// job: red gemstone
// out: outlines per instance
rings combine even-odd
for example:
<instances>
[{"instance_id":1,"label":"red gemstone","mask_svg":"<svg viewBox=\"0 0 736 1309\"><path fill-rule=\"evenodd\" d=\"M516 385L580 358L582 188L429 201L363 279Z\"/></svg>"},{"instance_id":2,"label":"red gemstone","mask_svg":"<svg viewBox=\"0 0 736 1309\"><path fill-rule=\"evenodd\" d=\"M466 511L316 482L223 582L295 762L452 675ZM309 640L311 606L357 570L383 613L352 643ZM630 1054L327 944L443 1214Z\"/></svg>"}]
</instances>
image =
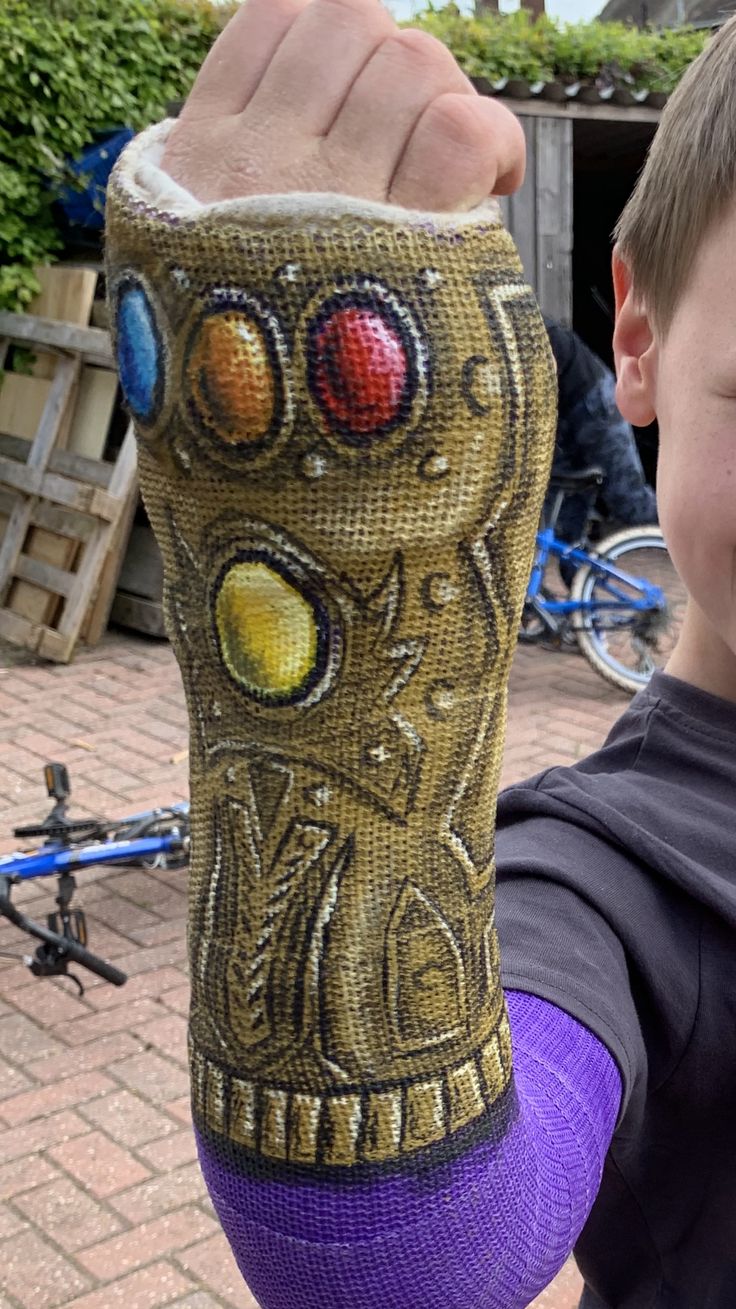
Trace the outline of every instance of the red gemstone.
<instances>
[{"instance_id":1,"label":"red gemstone","mask_svg":"<svg viewBox=\"0 0 736 1309\"><path fill-rule=\"evenodd\" d=\"M314 343L317 354L314 376L317 397L324 411L335 423L357 434L367 434L396 421L405 391L409 366L406 348L396 328L379 313L365 308L347 307L336 311L315 331Z\"/></svg>"}]
</instances>

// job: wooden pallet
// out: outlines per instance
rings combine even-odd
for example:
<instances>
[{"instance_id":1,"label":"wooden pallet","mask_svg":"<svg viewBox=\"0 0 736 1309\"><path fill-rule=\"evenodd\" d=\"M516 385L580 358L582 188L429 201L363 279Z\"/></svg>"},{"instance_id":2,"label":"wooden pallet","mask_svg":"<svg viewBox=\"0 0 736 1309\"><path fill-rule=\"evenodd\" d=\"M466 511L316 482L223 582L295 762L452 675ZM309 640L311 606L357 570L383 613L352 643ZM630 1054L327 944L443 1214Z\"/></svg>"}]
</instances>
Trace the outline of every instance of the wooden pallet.
<instances>
[{"instance_id":1,"label":"wooden pallet","mask_svg":"<svg viewBox=\"0 0 736 1309\"><path fill-rule=\"evenodd\" d=\"M34 379L48 388L33 440L0 433L0 514L7 518L0 546L0 636L53 660L68 662L83 631L88 640L98 639L105 625L137 497L135 442L129 429L114 465L62 448L73 425L68 416L80 394L79 386L84 367L114 369L108 333L99 330L27 315L0 313L0 365L9 342L39 347L55 362L51 379ZM97 388L109 398L112 387Z\"/></svg>"},{"instance_id":2,"label":"wooden pallet","mask_svg":"<svg viewBox=\"0 0 736 1309\"><path fill-rule=\"evenodd\" d=\"M102 459L117 396L117 376L110 369L83 364L67 401L63 418L59 425L54 445ZM4 374L0 388L0 432L32 439L40 422L59 357L34 345L30 369L21 373L11 372ZM35 269L41 289L28 306L28 315L84 327L90 322L98 280L97 268L57 265ZM7 597L7 608L35 624L53 625L61 606L60 597L32 583L16 579ZM67 570L74 568L78 546L76 542L34 527L25 544L25 552L31 559ZM0 519L0 533L8 525Z\"/></svg>"}]
</instances>

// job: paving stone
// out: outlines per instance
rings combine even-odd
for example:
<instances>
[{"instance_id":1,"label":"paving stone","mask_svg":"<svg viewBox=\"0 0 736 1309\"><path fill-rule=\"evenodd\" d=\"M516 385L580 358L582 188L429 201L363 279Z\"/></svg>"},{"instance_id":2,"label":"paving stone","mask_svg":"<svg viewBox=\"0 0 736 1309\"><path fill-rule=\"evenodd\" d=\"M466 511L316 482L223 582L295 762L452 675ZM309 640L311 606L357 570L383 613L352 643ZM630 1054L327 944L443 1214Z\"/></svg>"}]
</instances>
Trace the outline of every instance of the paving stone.
<instances>
[{"instance_id":1,"label":"paving stone","mask_svg":"<svg viewBox=\"0 0 736 1309\"><path fill-rule=\"evenodd\" d=\"M0 1286L26 1309L54 1309L72 1296L77 1296L90 1288L91 1280L34 1231L26 1230L0 1243Z\"/></svg>"},{"instance_id":2,"label":"paving stone","mask_svg":"<svg viewBox=\"0 0 736 1309\"><path fill-rule=\"evenodd\" d=\"M177 1300L171 1309L221 1309L221 1301L217 1301L210 1295L207 1292L199 1291L190 1296L186 1296L183 1300ZM1 1302L0 1309L3 1309Z\"/></svg>"},{"instance_id":3,"label":"paving stone","mask_svg":"<svg viewBox=\"0 0 736 1309\"><path fill-rule=\"evenodd\" d=\"M45 1150L56 1145L62 1145L87 1131L87 1124L73 1112L61 1112L36 1121L19 1128L17 1127L0 1133L0 1159L9 1162L20 1158L33 1156L36 1152Z\"/></svg>"},{"instance_id":4,"label":"paving stone","mask_svg":"<svg viewBox=\"0 0 736 1309\"><path fill-rule=\"evenodd\" d=\"M187 1022L181 1015L170 1014L146 1023L133 1022L130 1026L137 1038L178 1062L186 1065L188 1061L187 1040ZM32 1066L29 1072L33 1073Z\"/></svg>"},{"instance_id":5,"label":"paving stone","mask_svg":"<svg viewBox=\"0 0 736 1309\"><path fill-rule=\"evenodd\" d=\"M14 1198L15 1207L48 1237L66 1250L72 1252L103 1241L117 1234L123 1225L120 1219L93 1199L69 1179L60 1178Z\"/></svg>"},{"instance_id":6,"label":"paving stone","mask_svg":"<svg viewBox=\"0 0 736 1309\"><path fill-rule=\"evenodd\" d=\"M25 1221L6 1204L0 1202L0 1241L25 1229L28 1225Z\"/></svg>"},{"instance_id":7,"label":"paving stone","mask_svg":"<svg viewBox=\"0 0 736 1309\"><path fill-rule=\"evenodd\" d=\"M573 1261L571 1259L552 1284L530 1305L528 1309L578 1309L579 1302L583 1289L583 1281Z\"/></svg>"},{"instance_id":8,"label":"paving stone","mask_svg":"<svg viewBox=\"0 0 736 1309\"><path fill-rule=\"evenodd\" d=\"M90 1014L64 1026L64 1039L68 1045L77 1046L119 1031L132 1028L135 1023L144 1024L164 1016L166 1012L161 1005L152 1000L144 999L136 1002Z\"/></svg>"},{"instance_id":9,"label":"paving stone","mask_svg":"<svg viewBox=\"0 0 736 1309\"><path fill-rule=\"evenodd\" d=\"M62 1054L27 1065L27 1072L33 1077L42 1082L50 1082L69 1077L76 1071L80 1073L105 1068L114 1074L116 1063L140 1051L143 1042L141 1038L129 1032L120 1031L85 1045L81 1048L67 1050Z\"/></svg>"},{"instance_id":10,"label":"paving stone","mask_svg":"<svg viewBox=\"0 0 736 1309\"><path fill-rule=\"evenodd\" d=\"M2 1102L2 1117L11 1125L20 1124L78 1104L84 1101L100 1095L114 1087L110 1079L99 1073L88 1073L68 1078L55 1084L27 1091Z\"/></svg>"},{"instance_id":11,"label":"paving stone","mask_svg":"<svg viewBox=\"0 0 736 1309\"><path fill-rule=\"evenodd\" d=\"M81 1001L65 983L40 982L19 965L0 963L0 1066L10 1093L0 1103L0 1265L0 1309L223 1309L257 1309L214 1219L199 1170L190 1120L184 1037L189 1001L185 937L186 871L149 872L97 868L80 875L79 903L88 909L93 948L129 972L127 985L116 989L90 975ZM122 814L186 796L187 764L169 761L187 746L187 720L181 681L169 646L111 632L94 652L82 650L71 666L34 665L14 651L13 666L0 670L0 851L13 848L11 824L41 819L46 811L40 768L48 749L71 765L74 811ZM511 678L504 783L520 780L551 764L573 762L598 746L627 703L579 658L523 647L516 656ZM582 1284L572 1262L535 1302L533 1309L576 1309ZM39 918L54 904L50 886L28 883L18 889L18 902ZM3 1262L4 1249L21 1242L21 1263ZM17 934L3 927L0 948L15 949ZM125 1265L149 1260L135 1271Z\"/></svg>"},{"instance_id":12,"label":"paving stone","mask_svg":"<svg viewBox=\"0 0 736 1309\"><path fill-rule=\"evenodd\" d=\"M259 1309L257 1303L245 1284L224 1235L219 1233L181 1252L177 1261L186 1272L196 1277L209 1289L235 1309Z\"/></svg>"},{"instance_id":13,"label":"paving stone","mask_svg":"<svg viewBox=\"0 0 736 1309\"><path fill-rule=\"evenodd\" d=\"M153 1141L157 1141L167 1134L174 1134L177 1130L177 1122L161 1112L138 1095L126 1090L122 1090L80 1106L80 1113L122 1145L134 1149Z\"/></svg>"},{"instance_id":14,"label":"paving stone","mask_svg":"<svg viewBox=\"0 0 736 1309\"><path fill-rule=\"evenodd\" d=\"M9 1063L0 1063L0 1102L16 1096L20 1093L33 1088L35 1082Z\"/></svg>"},{"instance_id":15,"label":"paving stone","mask_svg":"<svg viewBox=\"0 0 736 1309\"><path fill-rule=\"evenodd\" d=\"M122 1005L129 1006L133 1002L142 998L158 999L164 994L173 989L178 989L187 983L186 975L177 967L165 965L160 967L156 966L130 979L122 989L109 986L98 988L89 997L89 1002L95 1009L104 1010ZM141 954L148 955L150 951L140 951Z\"/></svg>"},{"instance_id":16,"label":"paving stone","mask_svg":"<svg viewBox=\"0 0 736 1309\"><path fill-rule=\"evenodd\" d=\"M45 1029L24 1015L16 1014L8 1014L8 1016L0 1018L0 1055L16 1064L21 1065L58 1054L64 1046Z\"/></svg>"},{"instance_id":17,"label":"paving stone","mask_svg":"<svg viewBox=\"0 0 736 1309\"><path fill-rule=\"evenodd\" d=\"M206 1188L198 1163L193 1163L162 1176L156 1176L111 1198L110 1203L115 1210L131 1223L148 1221L183 1205L194 1203L208 1203Z\"/></svg>"},{"instance_id":18,"label":"paving stone","mask_svg":"<svg viewBox=\"0 0 736 1309\"><path fill-rule=\"evenodd\" d=\"M129 1088L139 1093L153 1102L159 1104L173 1100L185 1094L189 1087L188 1074L182 1069L153 1051L146 1051L117 1063L115 1067L115 1076Z\"/></svg>"},{"instance_id":19,"label":"paving stone","mask_svg":"<svg viewBox=\"0 0 736 1309\"><path fill-rule=\"evenodd\" d=\"M137 1152L155 1171L163 1173L197 1159L197 1150L193 1132L188 1129L141 1147Z\"/></svg>"},{"instance_id":20,"label":"paving stone","mask_svg":"<svg viewBox=\"0 0 736 1309\"><path fill-rule=\"evenodd\" d=\"M155 1259L183 1249L219 1230L215 1220L195 1206L187 1206L174 1212L168 1213L78 1253L78 1261L92 1276L104 1281L111 1281Z\"/></svg>"},{"instance_id":21,"label":"paving stone","mask_svg":"<svg viewBox=\"0 0 736 1309\"><path fill-rule=\"evenodd\" d=\"M182 1272L166 1262L157 1262L120 1280L66 1304L63 1309L156 1309L169 1304L191 1288L192 1283Z\"/></svg>"},{"instance_id":22,"label":"paving stone","mask_svg":"<svg viewBox=\"0 0 736 1309\"><path fill-rule=\"evenodd\" d=\"M59 1171L50 1163L38 1155L26 1155L7 1163L0 1164L0 1200L9 1199L42 1184L47 1184L59 1178Z\"/></svg>"},{"instance_id":23,"label":"paving stone","mask_svg":"<svg viewBox=\"0 0 736 1309\"><path fill-rule=\"evenodd\" d=\"M125 1189L149 1176L149 1170L129 1152L124 1150L101 1132L92 1132L50 1149L49 1154L52 1159L80 1182L98 1198L105 1198Z\"/></svg>"}]
</instances>

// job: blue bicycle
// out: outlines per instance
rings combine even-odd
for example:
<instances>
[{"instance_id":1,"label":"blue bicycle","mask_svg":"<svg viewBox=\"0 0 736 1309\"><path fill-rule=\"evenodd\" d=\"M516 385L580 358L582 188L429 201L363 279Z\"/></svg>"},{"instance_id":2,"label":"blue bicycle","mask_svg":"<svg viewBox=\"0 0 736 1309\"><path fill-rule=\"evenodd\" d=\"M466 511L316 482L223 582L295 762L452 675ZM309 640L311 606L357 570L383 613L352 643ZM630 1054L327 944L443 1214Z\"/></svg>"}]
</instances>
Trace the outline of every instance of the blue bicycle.
<instances>
[{"instance_id":1,"label":"blue bicycle","mask_svg":"<svg viewBox=\"0 0 736 1309\"><path fill-rule=\"evenodd\" d=\"M68 819L67 812L70 790L68 771L62 764L50 763L43 768L47 791L55 803L43 823L14 829L14 837L25 840L43 838L42 846L0 857L0 915L31 937L41 942L33 955L17 955L1 950L3 957L20 958L35 976L70 976L83 995L84 988L79 978L68 970L71 963L79 964L117 987L127 980L125 973L88 951L87 921L82 909L71 907L76 887L75 870L109 864L151 869L186 866L189 856L189 804L183 803L144 812L111 822L95 819ZM46 927L22 914L10 900L13 886L27 879L57 876L56 911L48 915Z\"/></svg>"},{"instance_id":2,"label":"blue bicycle","mask_svg":"<svg viewBox=\"0 0 736 1309\"><path fill-rule=\"evenodd\" d=\"M634 694L648 683L655 669L667 662L679 634L686 606L686 592L672 564L659 527L624 528L593 546L586 540L575 546L558 539L555 530L566 495L584 493L592 503L605 478L601 470L593 468L553 480L550 485L555 497L537 535L537 548L522 616L520 640L562 647L576 644L596 672L616 686ZM562 584L553 560L571 580L569 592Z\"/></svg>"}]
</instances>

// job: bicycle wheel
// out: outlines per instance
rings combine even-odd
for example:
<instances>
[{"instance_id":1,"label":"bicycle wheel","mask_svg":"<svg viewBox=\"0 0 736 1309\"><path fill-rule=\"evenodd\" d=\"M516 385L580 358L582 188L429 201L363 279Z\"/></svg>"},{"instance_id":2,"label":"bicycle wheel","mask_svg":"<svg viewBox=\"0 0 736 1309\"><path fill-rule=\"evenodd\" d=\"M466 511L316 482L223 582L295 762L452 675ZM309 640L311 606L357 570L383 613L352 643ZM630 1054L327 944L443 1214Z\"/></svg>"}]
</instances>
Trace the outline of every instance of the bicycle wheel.
<instances>
[{"instance_id":1,"label":"bicycle wheel","mask_svg":"<svg viewBox=\"0 0 736 1309\"><path fill-rule=\"evenodd\" d=\"M601 541L595 556L602 562L612 565L631 578L631 583L619 582L613 584L590 565L581 567L573 579L571 597L578 601L604 606L615 598L621 602L618 608L591 609L573 614L573 625L581 651L595 670L613 685L632 693L646 686L655 670L665 665L677 641L684 617L687 593L674 568L659 528L653 526L624 529ZM642 597L634 579L643 579L661 588L666 602L663 609L640 611L626 606L627 594L633 599Z\"/></svg>"}]
</instances>

